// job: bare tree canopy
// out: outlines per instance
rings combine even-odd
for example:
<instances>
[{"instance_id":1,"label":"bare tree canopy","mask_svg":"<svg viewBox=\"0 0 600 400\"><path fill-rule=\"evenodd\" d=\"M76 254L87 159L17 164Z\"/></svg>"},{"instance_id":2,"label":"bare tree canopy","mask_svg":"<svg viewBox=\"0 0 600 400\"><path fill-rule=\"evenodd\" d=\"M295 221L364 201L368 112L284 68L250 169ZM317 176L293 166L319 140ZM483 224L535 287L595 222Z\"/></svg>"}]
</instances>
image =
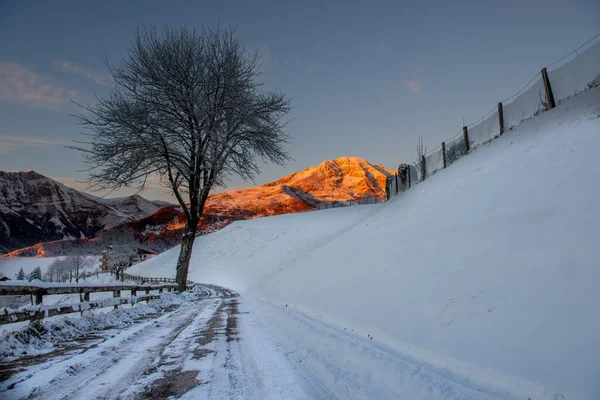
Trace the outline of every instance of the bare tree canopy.
<instances>
[{"instance_id":1,"label":"bare tree canopy","mask_svg":"<svg viewBox=\"0 0 600 400\"><path fill-rule=\"evenodd\" d=\"M290 158L284 148L288 138L283 119L290 108L289 100L281 93L263 90L258 78L259 59L256 53L249 54L236 38L233 30L182 29L166 29L159 35L154 29L137 32L126 59L117 67L109 67L115 83L108 99L100 99L97 105L82 106L85 112L77 117L82 126L88 129L91 140L84 146L73 146L85 154L85 162L90 168L89 182L98 189L115 189L125 186L138 186L142 190L149 177L156 177L172 190L185 215L187 221L177 268L177 279L181 290L185 288L189 260L196 230L211 188L223 186L228 175L237 174L246 180L259 173L259 160L283 164Z\"/></svg>"}]
</instances>

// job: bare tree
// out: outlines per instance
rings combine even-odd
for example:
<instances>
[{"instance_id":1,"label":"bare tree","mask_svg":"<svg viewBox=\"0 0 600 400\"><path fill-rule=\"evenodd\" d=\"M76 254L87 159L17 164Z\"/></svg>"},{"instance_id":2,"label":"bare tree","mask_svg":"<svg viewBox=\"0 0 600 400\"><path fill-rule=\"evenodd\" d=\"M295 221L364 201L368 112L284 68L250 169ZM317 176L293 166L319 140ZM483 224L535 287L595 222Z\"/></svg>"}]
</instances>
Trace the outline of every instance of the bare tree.
<instances>
[{"instance_id":1,"label":"bare tree","mask_svg":"<svg viewBox=\"0 0 600 400\"><path fill-rule=\"evenodd\" d=\"M112 248L109 252L109 265L111 270L115 271L116 279L123 281L124 279L124 273L125 269L131 265L133 259L137 253L135 249L127 245L118 244L112 246Z\"/></svg>"},{"instance_id":2,"label":"bare tree","mask_svg":"<svg viewBox=\"0 0 600 400\"><path fill-rule=\"evenodd\" d=\"M104 238L109 244L109 248L107 256L108 264L110 270L115 272L116 279L123 281L124 279L124 272L131 264L133 259L137 254L137 247L133 232L124 227L122 227L112 231Z\"/></svg>"},{"instance_id":3,"label":"bare tree","mask_svg":"<svg viewBox=\"0 0 600 400\"><path fill-rule=\"evenodd\" d=\"M160 35L154 30L138 31L126 58L119 67L109 67L116 84L108 99L100 99L97 105L82 106L85 112L77 117L81 124L90 131L91 139L86 146L73 147L83 152L90 170L89 183L99 189L139 186L142 191L148 178L154 176L171 189L182 209L186 220L177 267L177 281L180 291L185 290L192 248L207 197L214 187L224 185L228 175L237 174L246 180L259 173L259 160L283 164L290 158L284 148L287 138L283 118L290 108L289 102L281 92L264 91L258 79L259 59L256 53L250 55L236 38L233 31L203 29L199 31L184 28L176 30L167 29Z\"/></svg>"},{"instance_id":4,"label":"bare tree","mask_svg":"<svg viewBox=\"0 0 600 400\"><path fill-rule=\"evenodd\" d=\"M81 255L72 256L67 258L70 267L73 272L74 278L75 278L75 282L79 282L80 277L84 276L87 268L93 265L93 261L89 258Z\"/></svg>"},{"instance_id":5,"label":"bare tree","mask_svg":"<svg viewBox=\"0 0 600 400\"><path fill-rule=\"evenodd\" d=\"M91 260L83 256L68 256L70 257L58 258L51 263L44 274L44 280L51 282L79 282L80 277L86 268L92 265Z\"/></svg>"},{"instance_id":6,"label":"bare tree","mask_svg":"<svg viewBox=\"0 0 600 400\"><path fill-rule=\"evenodd\" d=\"M426 165L425 156L427 152L426 146L424 146L422 137L419 135L418 139L418 143L416 148L417 154L417 160L413 160L417 166L419 170L420 176L420 180L423 181L426 177Z\"/></svg>"}]
</instances>

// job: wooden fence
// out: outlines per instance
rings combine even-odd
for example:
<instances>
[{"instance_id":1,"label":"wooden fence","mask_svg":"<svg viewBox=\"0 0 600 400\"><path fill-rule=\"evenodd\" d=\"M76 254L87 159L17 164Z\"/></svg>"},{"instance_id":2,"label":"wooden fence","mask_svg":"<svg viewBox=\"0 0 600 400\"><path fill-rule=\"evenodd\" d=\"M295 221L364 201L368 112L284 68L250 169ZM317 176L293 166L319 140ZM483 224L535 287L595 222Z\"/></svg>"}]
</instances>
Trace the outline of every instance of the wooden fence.
<instances>
[{"instance_id":1,"label":"wooden fence","mask_svg":"<svg viewBox=\"0 0 600 400\"><path fill-rule=\"evenodd\" d=\"M78 285L79 284L69 285L60 284L54 285L38 285L32 284L26 285L0 284L0 296L31 296L33 305L23 310L16 311L5 309L0 312L0 325L17 322L37 320L54 316L78 312L82 313L87 310L95 308L113 307L117 309L119 305L136 303L159 298L165 292L176 291L177 285L173 283L164 282L153 284L132 284ZM49 295L64 295L67 294L80 294L80 302L71 304L65 304L43 305L43 297ZM90 293L102 293L113 292L112 298L108 298L90 301ZM121 291L131 291L131 297L121 297ZM151 294L150 291L158 291L158 294ZM138 291L145 294L138 295Z\"/></svg>"},{"instance_id":2,"label":"wooden fence","mask_svg":"<svg viewBox=\"0 0 600 400\"><path fill-rule=\"evenodd\" d=\"M146 284L169 283L176 283L176 280L173 278L151 278L147 277L137 276L130 275L125 273L123 278L126 280L133 281L140 284ZM193 285L193 282L188 280L186 285Z\"/></svg>"},{"instance_id":3,"label":"wooden fence","mask_svg":"<svg viewBox=\"0 0 600 400\"><path fill-rule=\"evenodd\" d=\"M556 107L561 101L589 89L600 86L600 33L568 54L541 70L518 92L497 103L485 116L469 126L463 126L461 130L430 152L419 151L414 162L408 167L413 170L412 183L419 183L436 172L446 168L456 160L468 154L477 147L500 137L524 121ZM398 189L391 192L398 195ZM404 189L411 188L409 183Z\"/></svg>"}]
</instances>

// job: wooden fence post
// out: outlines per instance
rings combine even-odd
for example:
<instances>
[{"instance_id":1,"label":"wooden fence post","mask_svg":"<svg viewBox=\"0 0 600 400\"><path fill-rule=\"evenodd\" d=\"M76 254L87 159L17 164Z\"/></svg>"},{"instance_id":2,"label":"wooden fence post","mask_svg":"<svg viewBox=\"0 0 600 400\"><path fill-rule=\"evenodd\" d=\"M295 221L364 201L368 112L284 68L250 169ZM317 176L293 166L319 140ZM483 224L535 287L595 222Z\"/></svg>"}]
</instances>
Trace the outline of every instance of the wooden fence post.
<instances>
[{"instance_id":1,"label":"wooden fence post","mask_svg":"<svg viewBox=\"0 0 600 400\"><path fill-rule=\"evenodd\" d=\"M556 104L555 105L555 100L553 94L550 82L548 77L546 68L543 68L541 71L542 78L545 89L547 102L547 110L554 108Z\"/></svg>"},{"instance_id":2,"label":"wooden fence post","mask_svg":"<svg viewBox=\"0 0 600 400\"><path fill-rule=\"evenodd\" d=\"M465 125L463 128L463 136L465 148L467 153L468 153L470 149L468 133L468 129Z\"/></svg>"},{"instance_id":3,"label":"wooden fence post","mask_svg":"<svg viewBox=\"0 0 600 400\"><path fill-rule=\"evenodd\" d=\"M396 187L395 194L398 195L399 189L399 187L398 174L395 174L395 181Z\"/></svg>"},{"instance_id":4,"label":"wooden fence post","mask_svg":"<svg viewBox=\"0 0 600 400\"><path fill-rule=\"evenodd\" d=\"M408 188L412 187L411 186L411 169L409 164L408 168L407 177Z\"/></svg>"},{"instance_id":5,"label":"wooden fence post","mask_svg":"<svg viewBox=\"0 0 600 400\"><path fill-rule=\"evenodd\" d=\"M503 110L503 106L501 102L499 102L498 105L498 115L499 121L500 137L504 132L504 125Z\"/></svg>"},{"instance_id":6,"label":"wooden fence post","mask_svg":"<svg viewBox=\"0 0 600 400\"><path fill-rule=\"evenodd\" d=\"M43 295L41 294L36 294L35 297L35 303L36 305L41 304L43 304Z\"/></svg>"},{"instance_id":7,"label":"wooden fence post","mask_svg":"<svg viewBox=\"0 0 600 400\"><path fill-rule=\"evenodd\" d=\"M117 290L113 291L113 298L119 298L120 296L120 290ZM115 310L118 309L118 304L115 304L114 307Z\"/></svg>"},{"instance_id":8,"label":"wooden fence post","mask_svg":"<svg viewBox=\"0 0 600 400\"><path fill-rule=\"evenodd\" d=\"M90 293L88 292L84 293L83 292L83 296L80 295L80 302L89 302L90 300ZM80 316L83 316L84 314L84 310L80 308L81 309L80 314Z\"/></svg>"},{"instance_id":9,"label":"wooden fence post","mask_svg":"<svg viewBox=\"0 0 600 400\"><path fill-rule=\"evenodd\" d=\"M445 170L446 166L446 155L445 146L445 142L442 142L441 146L442 156L443 167Z\"/></svg>"},{"instance_id":10,"label":"wooden fence post","mask_svg":"<svg viewBox=\"0 0 600 400\"><path fill-rule=\"evenodd\" d=\"M421 158L421 166L420 164L421 170L421 181L424 181L426 178L426 172L427 172L425 155L422 155Z\"/></svg>"}]
</instances>

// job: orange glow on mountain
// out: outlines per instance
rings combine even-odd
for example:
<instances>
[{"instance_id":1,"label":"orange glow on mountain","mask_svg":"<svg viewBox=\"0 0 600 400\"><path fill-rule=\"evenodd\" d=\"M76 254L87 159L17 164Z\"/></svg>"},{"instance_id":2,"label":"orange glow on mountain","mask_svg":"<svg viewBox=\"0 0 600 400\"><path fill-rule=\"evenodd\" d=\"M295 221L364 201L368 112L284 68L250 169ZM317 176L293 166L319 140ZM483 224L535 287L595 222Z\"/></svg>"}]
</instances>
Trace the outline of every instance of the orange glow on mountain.
<instances>
[{"instance_id":1,"label":"orange glow on mountain","mask_svg":"<svg viewBox=\"0 0 600 400\"><path fill-rule=\"evenodd\" d=\"M386 180L388 176L393 175L397 172L378 165L371 164L363 159L355 157L342 157L335 160L325 161L318 165L283 177L278 180L261 186L230 191L212 195L208 198L199 226L199 231L208 232L221 229L234 221L251 219L282 214L310 211L325 203L336 203L354 200L360 200L367 196L384 202ZM153 241L159 236L177 235L183 230L185 223L182 213L178 211L176 215L171 214L178 207L170 206L162 209L152 216L133 224L138 232L143 232L144 241ZM147 229L150 225L154 229Z\"/></svg>"},{"instance_id":2,"label":"orange glow on mountain","mask_svg":"<svg viewBox=\"0 0 600 400\"><path fill-rule=\"evenodd\" d=\"M377 165L373 165L358 157L342 157L335 160L325 161L318 165L283 177L276 181L256 187L231 191L210 196L205 207L201 228L206 230L208 224L213 223L220 225L225 225L234 220L243 219L250 219L267 216L306 211L314 209L322 202L333 203L354 200L359 200L366 196L377 197L382 202L385 198L386 178L396 172Z\"/></svg>"},{"instance_id":3,"label":"orange glow on mountain","mask_svg":"<svg viewBox=\"0 0 600 400\"><path fill-rule=\"evenodd\" d=\"M210 195L208 199L198 229L202 232L209 232L221 229L234 221L251 219L282 214L310 211L326 204L361 200L366 197L376 198L380 201L386 201L386 179L397 172L355 157L342 157L337 159L325 161L318 165L283 177L276 181L260 186ZM179 206L170 205L162 208L150 216L125 224L139 239L141 243L150 243L156 241L168 242L171 246L179 242L180 234L185 225L185 218ZM14 251L4 256L34 256L41 257L59 252L65 240L40 243L33 246ZM95 239L75 239L82 244ZM97 233L96 238L106 235L106 230Z\"/></svg>"}]
</instances>

